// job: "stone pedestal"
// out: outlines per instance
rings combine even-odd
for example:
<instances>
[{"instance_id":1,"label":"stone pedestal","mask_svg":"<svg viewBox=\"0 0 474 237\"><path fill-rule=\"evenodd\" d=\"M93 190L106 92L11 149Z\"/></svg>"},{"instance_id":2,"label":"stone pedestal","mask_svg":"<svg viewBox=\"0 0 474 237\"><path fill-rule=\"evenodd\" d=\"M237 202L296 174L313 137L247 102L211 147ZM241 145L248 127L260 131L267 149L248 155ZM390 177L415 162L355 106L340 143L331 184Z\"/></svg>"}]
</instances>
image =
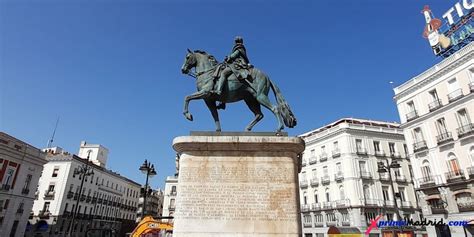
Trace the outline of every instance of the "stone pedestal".
<instances>
[{"instance_id":1,"label":"stone pedestal","mask_svg":"<svg viewBox=\"0 0 474 237\"><path fill-rule=\"evenodd\" d=\"M248 236L297 237L301 236L301 222L299 213L298 182L298 156L304 149L304 140L295 137L279 136L268 133L204 133L200 132L190 136L176 137L173 142L174 149L180 153L179 172L173 237L202 237L217 236L221 237Z\"/></svg>"}]
</instances>

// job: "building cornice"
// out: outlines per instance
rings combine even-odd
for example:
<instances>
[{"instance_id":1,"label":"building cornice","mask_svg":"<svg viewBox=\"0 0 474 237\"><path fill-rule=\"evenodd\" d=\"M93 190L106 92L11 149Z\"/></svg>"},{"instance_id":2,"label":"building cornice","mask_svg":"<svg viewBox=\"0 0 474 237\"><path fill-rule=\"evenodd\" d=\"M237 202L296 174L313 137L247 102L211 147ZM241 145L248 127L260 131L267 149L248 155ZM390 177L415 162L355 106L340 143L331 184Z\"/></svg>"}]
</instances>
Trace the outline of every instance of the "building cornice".
<instances>
[{"instance_id":1,"label":"building cornice","mask_svg":"<svg viewBox=\"0 0 474 237\"><path fill-rule=\"evenodd\" d=\"M415 77L414 77L401 85L395 88L394 89L395 97L394 95L394 100L398 100L403 97L409 94L438 79L451 71L455 68L464 63L468 61L474 57L474 42L471 43L460 50L456 53L447 58Z\"/></svg>"}]
</instances>

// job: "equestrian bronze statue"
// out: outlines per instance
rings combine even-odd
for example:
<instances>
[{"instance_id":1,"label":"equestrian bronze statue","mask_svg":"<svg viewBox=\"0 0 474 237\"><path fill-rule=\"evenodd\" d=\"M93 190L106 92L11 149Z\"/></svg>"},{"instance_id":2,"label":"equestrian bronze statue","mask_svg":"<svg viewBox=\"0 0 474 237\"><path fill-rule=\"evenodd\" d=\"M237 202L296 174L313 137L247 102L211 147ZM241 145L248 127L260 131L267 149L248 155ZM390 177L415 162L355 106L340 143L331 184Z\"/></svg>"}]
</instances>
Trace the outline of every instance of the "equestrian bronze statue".
<instances>
[{"instance_id":1,"label":"equestrian bronze statue","mask_svg":"<svg viewBox=\"0 0 474 237\"><path fill-rule=\"evenodd\" d=\"M223 63L219 63L213 56L203 51L199 50L191 51L189 48L184 63L181 68L182 74L188 74L196 78L197 89L198 91L185 97L184 109L183 113L188 120L193 121L192 114L188 110L190 100L202 99L204 100L214 119L216 127L216 131L221 131L218 109L225 109L225 104L244 100L250 110L254 113L255 117L246 127L246 131L251 131L254 125L263 118L260 105L264 106L268 109L276 116L278 123L277 132L281 131L285 125L290 128L296 126L296 119L284 98L279 89L269 78L264 72L250 65L244 45L242 37L236 37L234 46L230 55L226 57ZM272 104L268 96L270 87L274 93L277 103L276 107ZM222 103L218 106L216 102ZM194 68L195 72L190 71Z\"/></svg>"}]
</instances>

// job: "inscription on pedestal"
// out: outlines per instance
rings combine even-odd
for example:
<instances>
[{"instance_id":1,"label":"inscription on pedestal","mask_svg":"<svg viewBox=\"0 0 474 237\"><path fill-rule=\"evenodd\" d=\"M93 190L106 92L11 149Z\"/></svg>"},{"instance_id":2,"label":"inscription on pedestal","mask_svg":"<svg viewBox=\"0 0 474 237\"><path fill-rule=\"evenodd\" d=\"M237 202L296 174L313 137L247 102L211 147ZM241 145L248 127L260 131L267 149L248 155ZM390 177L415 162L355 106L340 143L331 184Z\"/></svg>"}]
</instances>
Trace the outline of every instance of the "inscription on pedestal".
<instances>
[{"instance_id":1,"label":"inscription on pedestal","mask_svg":"<svg viewBox=\"0 0 474 237\"><path fill-rule=\"evenodd\" d=\"M238 164L230 165L226 162L226 166L222 165L209 167L181 167L180 174L179 207L177 207L176 217L182 219L240 220L269 221L293 221L297 218L296 209L296 204L293 196L295 192L294 185L293 169L291 168L269 166L255 167L239 166Z\"/></svg>"}]
</instances>

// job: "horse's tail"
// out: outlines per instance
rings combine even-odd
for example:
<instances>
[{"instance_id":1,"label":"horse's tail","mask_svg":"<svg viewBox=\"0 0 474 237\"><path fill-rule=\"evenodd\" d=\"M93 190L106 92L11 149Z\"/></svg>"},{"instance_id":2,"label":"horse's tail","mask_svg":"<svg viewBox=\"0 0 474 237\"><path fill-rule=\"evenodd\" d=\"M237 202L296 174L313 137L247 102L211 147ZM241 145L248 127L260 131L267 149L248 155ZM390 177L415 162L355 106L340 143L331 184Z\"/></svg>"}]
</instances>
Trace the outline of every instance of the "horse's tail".
<instances>
[{"instance_id":1,"label":"horse's tail","mask_svg":"<svg viewBox=\"0 0 474 237\"><path fill-rule=\"evenodd\" d=\"M296 118L290 108L290 107L284 98L279 88L269 79L268 79L277 101L278 106L278 110L279 116L281 116L282 117L284 122L287 127L292 128L296 126L297 122Z\"/></svg>"}]
</instances>

